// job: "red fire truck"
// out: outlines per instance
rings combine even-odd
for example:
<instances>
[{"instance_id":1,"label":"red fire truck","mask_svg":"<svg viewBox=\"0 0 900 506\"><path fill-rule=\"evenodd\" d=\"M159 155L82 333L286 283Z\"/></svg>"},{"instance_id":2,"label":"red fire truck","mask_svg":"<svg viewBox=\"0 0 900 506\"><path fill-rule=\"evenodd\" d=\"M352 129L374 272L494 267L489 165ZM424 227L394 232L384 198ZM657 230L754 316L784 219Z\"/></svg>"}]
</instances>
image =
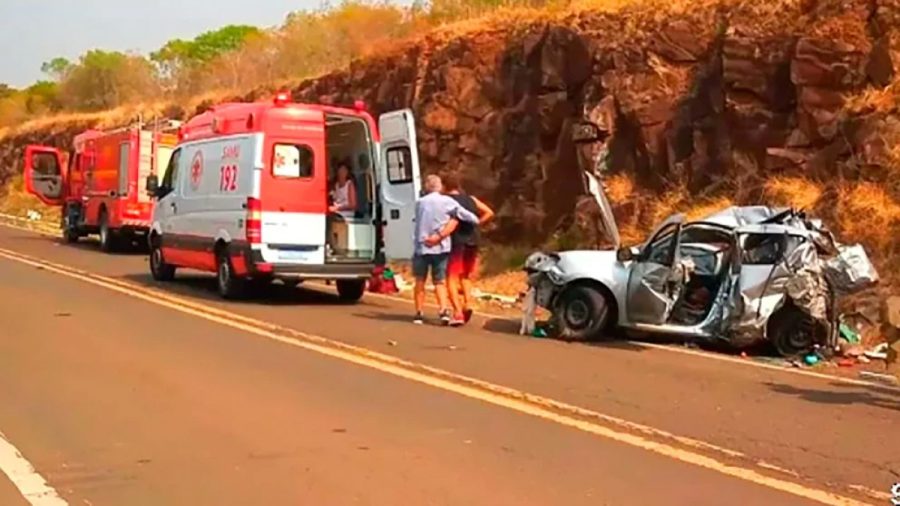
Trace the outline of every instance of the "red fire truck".
<instances>
[{"instance_id":1,"label":"red fire truck","mask_svg":"<svg viewBox=\"0 0 900 506\"><path fill-rule=\"evenodd\" d=\"M25 181L27 190L46 204L63 206L61 227L68 242L76 242L79 238L89 234L99 234L101 250L108 251L140 239L149 232L153 203L146 190L147 177L160 171L166 167L177 142L178 121L154 121L150 126L141 122L114 130L89 130L75 136L71 153L64 153L52 146L28 145L25 154Z\"/></svg>"}]
</instances>

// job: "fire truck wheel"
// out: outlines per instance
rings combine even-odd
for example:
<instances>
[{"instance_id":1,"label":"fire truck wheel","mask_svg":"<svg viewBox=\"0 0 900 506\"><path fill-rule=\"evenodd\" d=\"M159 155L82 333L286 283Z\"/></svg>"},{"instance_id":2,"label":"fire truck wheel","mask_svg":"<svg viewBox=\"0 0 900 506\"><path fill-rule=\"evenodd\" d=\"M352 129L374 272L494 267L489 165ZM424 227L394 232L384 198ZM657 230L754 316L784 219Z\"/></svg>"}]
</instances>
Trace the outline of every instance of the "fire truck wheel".
<instances>
[{"instance_id":1,"label":"fire truck wheel","mask_svg":"<svg viewBox=\"0 0 900 506\"><path fill-rule=\"evenodd\" d=\"M339 297L342 302L355 303L361 299L365 292L366 283L362 280L338 280L336 284Z\"/></svg>"},{"instance_id":2,"label":"fire truck wheel","mask_svg":"<svg viewBox=\"0 0 900 506\"><path fill-rule=\"evenodd\" d=\"M66 227L63 232L64 240L68 243L76 243L80 239L80 235L77 230L71 227L67 226Z\"/></svg>"},{"instance_id":3,"label":"fire truck wheel","mask_svg":"<svg viewBox=\"0 0 900 506\"><path fill-rule=\"evenodd\" d=\"M151 248L150 257L150 267L152 276L155 280L165 282L173 280L175 276L176 266L166 263L161 248L158 244L154 244Z\"/></svg>"},{"instance_id":4,"label":"fire truck wheel","mask_svg":"<svg viewBox=\"0 0 900 506\"><path fill-rule=\"evenodd\" d=\"M217 256L217 284L218 290L221 296L226 299L236 299L243 296L246 288L246 280L235 275L235 273L227 254L220 252Z\"/></svg>"},{"instance_id":5,"label":"fire truck wheel","mask_svg":"<svg viewBox=\"0 0 900 506\"><path fill-rule=\"evenodd\" d=\"M112 252L116 250L117 246L117 237L114 231L110 229L107 214L104 209L101 213L99 223L100 247L103 252Z\"/></svg>"}]
</instances>

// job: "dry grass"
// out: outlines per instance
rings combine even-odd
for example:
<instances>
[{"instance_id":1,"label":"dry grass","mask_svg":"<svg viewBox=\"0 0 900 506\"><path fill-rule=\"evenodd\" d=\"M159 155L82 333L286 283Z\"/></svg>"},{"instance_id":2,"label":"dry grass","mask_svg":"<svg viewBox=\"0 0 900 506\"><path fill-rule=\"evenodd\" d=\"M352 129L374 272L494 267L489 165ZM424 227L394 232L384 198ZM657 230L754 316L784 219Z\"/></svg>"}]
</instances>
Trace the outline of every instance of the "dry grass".
<instances>
[{"instance_id":1,"label":"dry grass","mask_svg":"<svg viewBox=\"0 0 900 506\"><path fill-rule=\"evenodd\" d=\"M6 214L26 218L28 211L38 211L42 216L42 220L55 225L59 223L61 215L60 208L47 206L25 191L23 177L20 175L15 175L4 187L0 188L0 214Z\"/></svg>"},{"instance_id":2,"label":"dry grass","mask_svg":"<svg viewBox=\"0 0 900 506\"><path fill-rule=\"evenodd\" d=\"M843 184L839 187L836 211L839 220L838 224L845 242L861 242L877 255L881 256L892 253L897 253L897 241L900 236L900 204L880 186L869 182Z\"/></svg>"},{"instance_id":3,"label":"dry grass","mask_svg":"<svg viewBox=\"0 0 900 506\"><path fill-rule=\"evenodd\" d=\"M821 185L804 178L796 177L774 177L765 182L765 197L768 202L776 206L782 206L799 208L809 210L815 209L823 193L823 189Z\"/></svg>"}]
</instances>

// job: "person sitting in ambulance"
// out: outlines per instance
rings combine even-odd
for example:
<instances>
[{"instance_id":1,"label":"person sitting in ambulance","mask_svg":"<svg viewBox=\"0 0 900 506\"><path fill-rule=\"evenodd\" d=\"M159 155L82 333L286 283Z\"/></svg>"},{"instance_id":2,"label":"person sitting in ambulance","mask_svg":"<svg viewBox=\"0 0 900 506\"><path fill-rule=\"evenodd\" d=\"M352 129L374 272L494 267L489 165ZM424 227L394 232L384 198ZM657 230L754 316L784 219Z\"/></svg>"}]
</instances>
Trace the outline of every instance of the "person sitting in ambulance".
<instances>
[{"instance_id":1,"label":"person sitting in ambulance","mask_svg":"<svg viewBox=\"0 0 900 506\"><path fill-rule=\"evenodd\" d=\"M351 175L349 167L347 163L343 162L338 165L337 174L332 191L332 197L333 203L329 208L329 212L334 213L355 212L357 208L357 196L356 187Z\"/></svg>"}]
</instances>

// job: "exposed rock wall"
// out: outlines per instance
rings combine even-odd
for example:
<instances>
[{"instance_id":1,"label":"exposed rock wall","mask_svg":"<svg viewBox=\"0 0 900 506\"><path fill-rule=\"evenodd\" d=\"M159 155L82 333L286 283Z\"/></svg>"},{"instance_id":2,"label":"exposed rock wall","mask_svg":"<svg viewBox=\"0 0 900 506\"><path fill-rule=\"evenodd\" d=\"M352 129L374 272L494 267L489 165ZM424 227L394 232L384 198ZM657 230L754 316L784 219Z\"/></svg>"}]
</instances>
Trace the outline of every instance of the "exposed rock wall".
<instances>
[{"instance_id":1,"label":"exposed rock wall","mask_svg":"<svg viewBox=\"0 0 900 506\"><path fill-rule=\"evenodd\" d=\"M469 190L484 196L499 209L500 223L493 238L538 243L576 223L584 193L578 170L576 147L569 141L572 121L586 117L610 129L611 171L630 175L638 188L660 194L676 186L697 197L726 193L736 203L760 200L764 181L773 174L802 176L827 182L835 178L863 178L887 185L886 144L878 133L887 119L876 115L854 116L844 113L846 97L890 84L895 73L890 51L891 30L898 25L896 3L861 1L786 2L724 8L708 4L676 17L641 22L622 15L581 13L562 22L536 22L511 29L480 32L444 43L419 44L301 85L294 92L298 100L346 103L362 97L378 111L411 106L419 119L419 136L424 166L429 172L461 172ZM637 219L647 226L651 217L640 217L640 207L626 201L616 203L620 219Z\"/></svg>"},{"instance_id":2,"label":"exposed rock wall","mask_svg":"<svg viewBox=\"0 0 900 506\"><path fill-rule=\"evenodd\" d=\"M460 172L469 191L485 198L498 210L498 224L491 233L493 240L537 244L567 230L579 243L599 242L593 205L586 199L578 163L591 163L602 145L577 148L570 139L572 122L587 117L609 130L610 175L626 175L643 198L663 199L676 188L697 199L726 195L732 202L752 202L763 198L764 182L773 175L795 175L820 181L826 186L837 180L865 180L886 187L893 202L900 202L900 184L891 181L884 129L896 128L897 118L878 114L847 114L846 98L891 84L895 70L891 54L900 20L898 0L784 0L746 3L699 1L682 13L662 12L657 4L616 13L581 12L564 17L497 22L459 36L439 34L354 63L350 68L299 84L293 91L295 100L345 104L363 98L376 113L410 106L416 114L422 162L426 172ZM0 170L18 166L23 144L43 141L65 147L84 124L68 124L55 130L32 130L5 138L0 146ZM618 219L638 227L649 227L656 218L637 198L614 199ZM262 95L262 90L242 98L251 99ZM834 213L834 205L820 210Z\"/></svg>"}]
</instances>

